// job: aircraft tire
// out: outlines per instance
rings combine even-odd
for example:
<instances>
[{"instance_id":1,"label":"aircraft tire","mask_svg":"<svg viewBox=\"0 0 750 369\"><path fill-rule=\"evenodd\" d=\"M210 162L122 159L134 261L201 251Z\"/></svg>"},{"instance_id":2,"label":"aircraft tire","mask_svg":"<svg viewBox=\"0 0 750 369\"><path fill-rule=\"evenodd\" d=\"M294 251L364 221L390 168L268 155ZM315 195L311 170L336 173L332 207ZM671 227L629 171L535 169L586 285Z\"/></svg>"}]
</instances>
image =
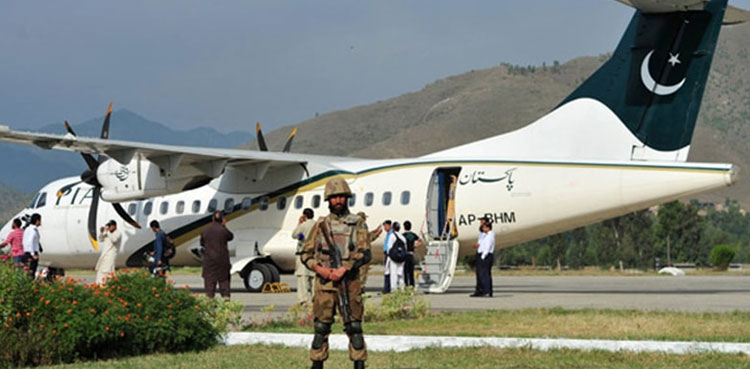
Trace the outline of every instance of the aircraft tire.
<instances>
[{"instance_id":1,"label":"aircraft tire","mask_svg":"<svg viewBox=\"0 0 750 369\"><path fill-rule=\"evenodd\" d=\"M278 269L275 265L271 264L265 264L266 268L267 266L271 273L271 278L272 282L280 282L280 273Z\"/></svg>"},{"instance_id":2,"label":"aircraft tire","mask_svg":"<svg viewBox=\"0 0 750 369\"><path fill-rule=\"evenodd\" d=\"M253 263L250 267L247 273L244 275L243 279L245 287L248 291L256 293L261 292L263 287L265 283L272 282L272 273L267 264L259 263Z\"/></svg>"}]
</instances>

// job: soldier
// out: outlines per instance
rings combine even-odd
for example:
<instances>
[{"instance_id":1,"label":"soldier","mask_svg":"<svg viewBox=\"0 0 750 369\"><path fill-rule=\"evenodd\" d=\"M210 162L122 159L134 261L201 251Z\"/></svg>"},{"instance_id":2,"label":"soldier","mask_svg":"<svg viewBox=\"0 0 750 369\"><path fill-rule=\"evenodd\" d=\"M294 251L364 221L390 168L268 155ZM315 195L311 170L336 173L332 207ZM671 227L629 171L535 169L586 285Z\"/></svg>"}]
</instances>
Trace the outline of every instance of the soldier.
<instances>
[{"instance_id":1,"label":"soldier","mask_svg":"<svg viewBox=\"0 0 750 369\"><path fill-rule=\"evenodd\" d=\"M364 361L368 358L362 330L363 306L359 276L360 268L371 260L369 235L363 214L350 214L347 203L351 193L348 185L342 178L329 180L325 188L325 200L329 202L330 214L318 220L305 241L300 258L305 266L316 273L313 302L314 322L314 337L310 353L313 369L323 368L323 363L328 357L328 339L336 310L344 321L345 331L349 338L349 355L354 364L354 368L364 368Z\"/></svg>"}]
</instances>

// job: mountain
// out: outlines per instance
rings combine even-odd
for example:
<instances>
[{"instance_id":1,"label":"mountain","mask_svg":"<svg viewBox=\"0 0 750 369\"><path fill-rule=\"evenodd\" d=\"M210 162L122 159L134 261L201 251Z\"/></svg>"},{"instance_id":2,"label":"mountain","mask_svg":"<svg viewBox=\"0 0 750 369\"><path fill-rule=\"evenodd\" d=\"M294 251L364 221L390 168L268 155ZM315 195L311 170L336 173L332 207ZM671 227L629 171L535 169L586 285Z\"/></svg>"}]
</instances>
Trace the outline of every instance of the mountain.
<instances>
[{"instance_id":1,"label":"mountain","mask_svg":"<svg viewBox=\"0 0 750 369\"><path fill-rule=\"evenodd\" d=\"M10 188L4 185L0 184L0 225L4 224L21 209L29 203L32 197L32 196Z\"/></svg>"},{"instance_id":2,"label":"mountain","mask_svg":"<svg viewBox=\"0 0 750 369\"><path fill-rule=\"evenodd\" d=\"M371 104L325 114L300 123L293 151L299 152L372 158L388 158L417 156L507 132L527 125L550 111L603 63L610 55L603 55L596 57L581 57L562 64L555 61L550 65L520 67L506 64L483 70L476 70L434 81L419 91ZM746 39L750 39L750 24L723 28L709 80L688 160L696 162L726 162L738 165L742 168L750 168L750 86L743 82L750 81L749 53ZM750 187L741 182L733 187L700 196L703 201L721 202L727 197L738 199L745 207L750 206ZM266 140L272 147L282 145L291 127L284 127L266 134ZM242 146L253 148L257 147L253 140Z\"/></svg>"},{"instance_id":3,"label":"mountain","mask_svg":"<svg viewBox=\"0 0 750 369\"><path fill-rule=\"evenodd\" d=\"M1 143L0 154L6 164L13 163L7 166L8 170L0 171L0 182L14 189L27 193L34 193L42 186L52 180L67 176L77 176L85 169L85 165L79 154L59 151L48 151L37 148ZM111 119L110 137L116 139L179 145L232 148L249 140L255 136L246 132L237 132L221 133L211 128L199 128L182 131L172 129L162 124L147 119L129 110L124 109L113 112ZM77 135L95 137L100 136L103 115L72 126ZM64 134L65 130L62 122L43 126L35 131Z\"/></svg>"}]
</instances>

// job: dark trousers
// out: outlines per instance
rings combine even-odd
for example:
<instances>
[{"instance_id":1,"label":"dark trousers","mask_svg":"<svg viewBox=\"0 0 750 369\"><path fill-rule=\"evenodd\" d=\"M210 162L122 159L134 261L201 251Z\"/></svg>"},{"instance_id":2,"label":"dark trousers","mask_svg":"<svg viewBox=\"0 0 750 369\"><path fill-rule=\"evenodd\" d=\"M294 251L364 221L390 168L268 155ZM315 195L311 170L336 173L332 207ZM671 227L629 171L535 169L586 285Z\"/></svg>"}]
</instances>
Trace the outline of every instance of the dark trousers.
<instances>
[{"instance_id":1,"label":"dark trousers","mask_svg":"<svg viewBox=\"0 0 750 369\"><path fill-rule=\"evenodd\" d=\"M24 262L27 266L29 275L33 279L35 278L38 265L38 258L36 259L33 257L31 253L25 253L24 258Z\"/></svg>"},{"instance_id":2,"label":"dark trousers","mask_svg":"<svg viewBox=\"0 0 750 369\"><path fill-rule=\"evenodd\" d=\"M386 269L386 273L384 276L384 284L382 294L386 294L391 292L390 279L390 274L388 274L388 269ZM387 260L388 256L387 253L384 253L384 260Z\"/></svg>"},{"instance_id":3,"label":"dark trousers","mask_svg":"<svg viewBox=\"0 0 750 369\"><path fill-rule=\"evenodd\" d=\"M204 286L207 298L214 298L215 294L216 286L217 282L219 286L219 291L222 297L226 298L230 298L230 279L223 280L219 281L211 279L204 279Z\"/></svg>"},{"instance_id":4,"label":"dark trousers","mask_svg":"<svg viewBox=\"0 0 750 369\"><path fill-rule=\"evenodd\" d=\"M406 258L404 262L404 278L406 286L415 286L414 271L415 264L414 261L414 257L413 253L407 253Z\"/></svg>"},{"instance_id":5,"label":"dark trousers","mask_svg":"<svg viewBox=\"0 0 750 369\"><path fill-rule=\"evenodd\" d=\"M486 256L484 260L481 259L481 254L477 254L476 265L476 274L477 284L475 289L475 293L482 295L488 295L492 296L493 293L492 288L492 283L491 268L494 262L494 255L491 253Z\"/></svg>"}]
</instances>

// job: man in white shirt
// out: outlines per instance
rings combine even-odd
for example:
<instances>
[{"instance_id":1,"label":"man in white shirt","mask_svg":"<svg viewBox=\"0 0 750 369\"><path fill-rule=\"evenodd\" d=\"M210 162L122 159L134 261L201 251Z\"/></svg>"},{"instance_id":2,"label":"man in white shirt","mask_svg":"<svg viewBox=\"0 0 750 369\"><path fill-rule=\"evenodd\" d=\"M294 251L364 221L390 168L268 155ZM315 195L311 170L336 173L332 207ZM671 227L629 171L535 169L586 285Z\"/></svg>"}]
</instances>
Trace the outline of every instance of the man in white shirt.
<instances>
[{"instance_id":1,"label":"man in white shirt","mask_svg":"<svg viewBox=\"0 0 750 369\"><path fill-rule=\"evenodd\" d=\"M114 220L110 220L105 226L100 229L99 242L99 246L101 253L95 268L96 272L96 283L100 285L104 284L106 278L111 277L115 270L115 262L117 254L121 244L121 232L117 228L116 222Z\"/></svg>"},{"instance_id":2,"label":"man in white shirt","mask_svg":"<svg viewBox=\"0 0 750 369\"><path fill-rule=\"evenodd\" d=\"M296 254L295 275L297 278L297 297L299 304L312 303L314 288L314 281L315 273L308 269L302 262L300 257L303 245L309 234L316 222L314 218L314 211L310 208L305 208L302 215L299 220L298 225L292 233L292 238L298 241Z\"/></svg>"},{"instance_id":3,"label":"man in white shirt","mask_svg":"<svg viewBox=\"0 0 750 369\"><path fill-rule=\"evenodd\" d=\"M480 236L477 252L477 274L478 282L477 291L471 297L493 297L492 286L491 268L494 262L495 233L492 230L492 223L488 222L482 225L482 236Z\"/></svg>"},{"instance_id":4,"label":"man in white shirt","mask_svg":"<svg viewBox=\"0 0 750 369\"><path fill-rule=\"evenodd\" d=\"M35 212L31 217L29 223L24 231L23 239L24 259L25 257L24 263L28 266L30 277L35 278L40 252L41 252L40 237L38 229L41 225L41 215Z\"/></svg>"}]
</instances>

